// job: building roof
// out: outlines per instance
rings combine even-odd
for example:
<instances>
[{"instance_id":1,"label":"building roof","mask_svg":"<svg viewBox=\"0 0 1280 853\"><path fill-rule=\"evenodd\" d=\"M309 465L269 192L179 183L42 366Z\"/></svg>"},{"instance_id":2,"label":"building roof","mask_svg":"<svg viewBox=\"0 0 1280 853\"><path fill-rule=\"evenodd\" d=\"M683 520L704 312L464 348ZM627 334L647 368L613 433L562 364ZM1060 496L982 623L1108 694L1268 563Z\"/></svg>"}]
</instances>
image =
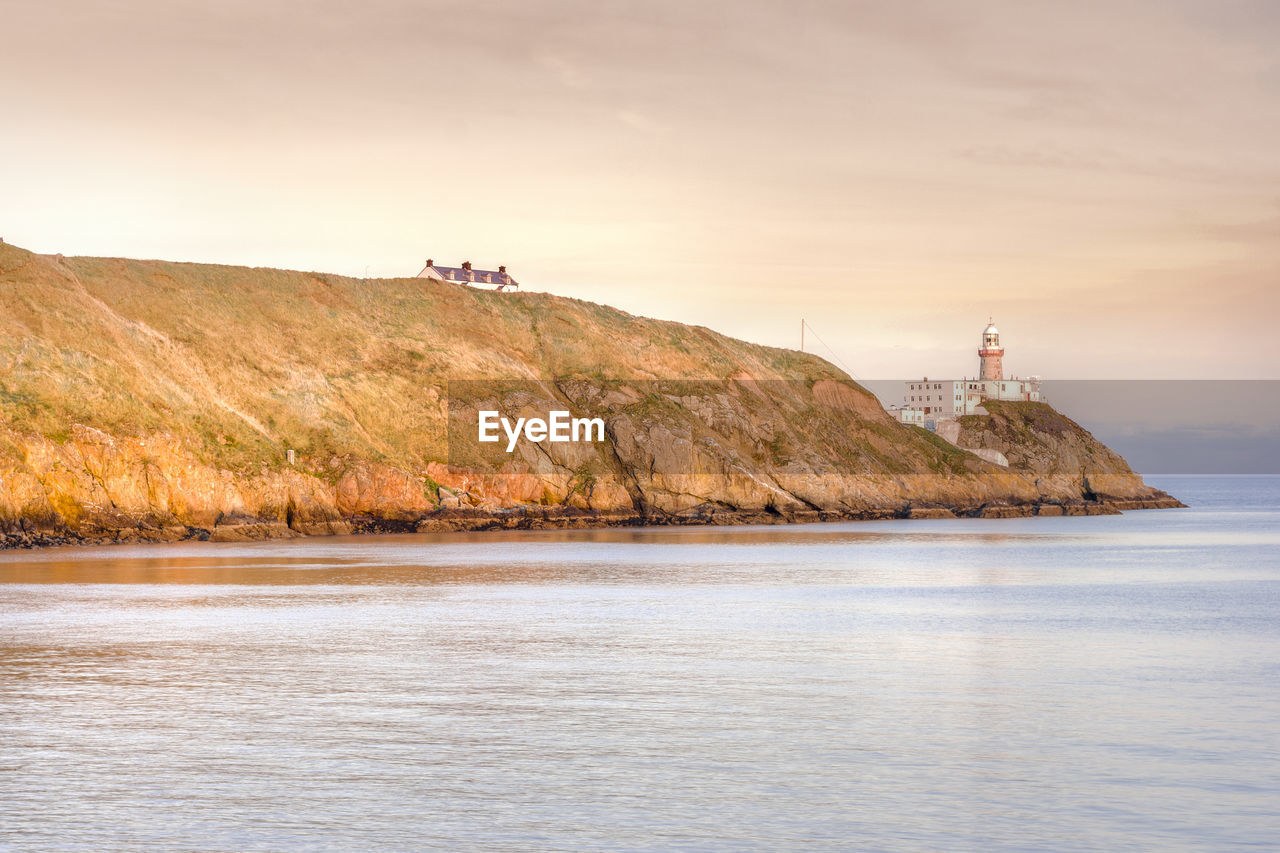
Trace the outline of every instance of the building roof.
<instances>
[{"instance_id":1,"label":"building roof","mask_svg":"<svg viewBox=\"0 0 1280 853\"><path fill-rule=\"evenodd\" d=\"M485 270L463 267L452 267L442 266L429 262L416 277L435 278L456 283L481 284L490 284L502 287L519 287L518 282L507 273L504 268L497 270Z\"/></svg>"}]
</instances>

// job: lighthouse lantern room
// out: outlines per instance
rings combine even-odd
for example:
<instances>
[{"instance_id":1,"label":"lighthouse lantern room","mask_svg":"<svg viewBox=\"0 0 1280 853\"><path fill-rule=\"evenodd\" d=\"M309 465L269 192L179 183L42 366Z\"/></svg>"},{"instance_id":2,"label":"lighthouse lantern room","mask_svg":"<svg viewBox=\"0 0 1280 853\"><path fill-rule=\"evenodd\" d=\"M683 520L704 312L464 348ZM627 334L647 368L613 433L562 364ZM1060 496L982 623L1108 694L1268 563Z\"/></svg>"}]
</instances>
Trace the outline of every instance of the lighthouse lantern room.
<instances>
[{"instance_id":1,"label":"lighthouse lantern room","mask_svg":"<svg viewBox=\"0 0 1280 853\"><path fill-rule=\"evenodd\" d=\"M993 380L998 381L1003 378L1002 363L1004 349L1000 344L999 331L990 318L989 322L982 335L982 344L978 352L980 359L979 379L984 380Z\"/></svg>"}]
</instances>

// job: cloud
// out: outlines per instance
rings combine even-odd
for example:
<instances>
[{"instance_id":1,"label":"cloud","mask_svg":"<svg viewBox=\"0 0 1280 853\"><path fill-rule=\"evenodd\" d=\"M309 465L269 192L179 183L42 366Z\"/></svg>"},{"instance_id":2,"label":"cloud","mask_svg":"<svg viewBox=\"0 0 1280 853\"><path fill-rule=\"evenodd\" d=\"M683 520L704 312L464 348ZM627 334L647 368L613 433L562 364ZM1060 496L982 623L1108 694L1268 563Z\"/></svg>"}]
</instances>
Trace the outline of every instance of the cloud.
<instances>
[{"instance_id":1,"label":"cloud","mask_svg":"<svg viewBox=\"0 0 1280 853\"><path fill-rule=\"evenodd\" d=\"M1224 166L1215 161L1178 159L1165 154L1153 152L1144 156L1137 153L1103 148L1069 147L1053 144L1018 146L1003 144L987 144L956 149L955 155L964 160L981 165L1096 172L1216 184L1257 185L1261 175L1244 165ZM1280 166L1272 170L1269 180L1280 180Z\"/></svg>"},{"instance_id":2,"label":"cloud","mask_svg":"<svg viewBox=\"0 0 1280 853\"><path fill-rule=\"evenodd\" d=\"M653 136L665 134L666 128L639 112L624 109L615 112L615 117L625 125L644 134Z\"/></svg>"},{"instance_id":3,"label":"cloud","mask_svg":"<svg viewBox=\"0 0 1280 853\"><path fill-rule=\"evenodd\" d=\"M586 76L578 65L572 62L562 55L548 52L540 52L535 55L535 61L544 68L549 70L554 74L561 84L570 89L581 90L588 88L589 84Z\"/></svg>"}]
</instances>

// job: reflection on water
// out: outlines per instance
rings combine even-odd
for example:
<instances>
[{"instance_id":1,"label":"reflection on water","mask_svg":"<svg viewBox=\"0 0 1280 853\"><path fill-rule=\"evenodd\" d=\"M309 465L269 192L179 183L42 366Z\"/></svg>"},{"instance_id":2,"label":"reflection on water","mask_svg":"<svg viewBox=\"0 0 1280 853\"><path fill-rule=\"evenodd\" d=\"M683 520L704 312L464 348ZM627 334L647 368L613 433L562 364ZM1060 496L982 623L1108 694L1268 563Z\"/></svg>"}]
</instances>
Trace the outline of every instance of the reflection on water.
<instances>
[{"instance_id":1,"label":"reflection on water","mask_svg":"<svg viewBox=\"0 0 1280 853\"><path fill-rule=\"evenodd\" d=\"M875 849L1219 849L1268 846L1280 835L1277 704L1280 699L1280 479L1157 481L1194 508L1090 518L891 522L766 528L623 530L352 538L244 545L199 543L0 554L0 849L215 849L846 849L859 841Z\"/></svg>"}]
</instances>

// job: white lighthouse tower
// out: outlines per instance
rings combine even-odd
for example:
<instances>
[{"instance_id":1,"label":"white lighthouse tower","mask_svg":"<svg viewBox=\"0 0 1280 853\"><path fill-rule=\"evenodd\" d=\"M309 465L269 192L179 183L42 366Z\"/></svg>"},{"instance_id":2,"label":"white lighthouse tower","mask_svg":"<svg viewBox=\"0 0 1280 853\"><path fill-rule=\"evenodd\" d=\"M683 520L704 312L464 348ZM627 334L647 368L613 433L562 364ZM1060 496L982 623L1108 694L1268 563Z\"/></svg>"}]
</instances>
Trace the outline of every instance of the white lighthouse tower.
<instances>
[{"instance_id":1,"label":"white lighthouse tower","mask_svg":"<svg viewBox=\"0 0 1280 853\"><path fill-rule=\"evenodd\" d=\"M979 350L980 364L979 377L947 380L910 380L905 383L901 405L886 405L893 417L902 423L914 425L943 433L941 425L967 415L988 414L982 403L989 400L1029 402L1042 402L1040 377L1005 377L1003 371L1004 349L1001 345L999 331L990 318L983 332Z\"/></svg>"},{"instance_id":2,"label":"white lighthouse tower","mask_svg":"<svg viewBox=\"0 0 1280 853\"><path fill-rule=\"evenodd\" d=\"M980 366L979 379L984 380L993 380L998 381L1003 379L1002 360L1004 349L1000 344L999 332L997 328L989 317L989 322L982 335L982 343L978 353L980 357Z\"/></svg>"}]
</instances>

